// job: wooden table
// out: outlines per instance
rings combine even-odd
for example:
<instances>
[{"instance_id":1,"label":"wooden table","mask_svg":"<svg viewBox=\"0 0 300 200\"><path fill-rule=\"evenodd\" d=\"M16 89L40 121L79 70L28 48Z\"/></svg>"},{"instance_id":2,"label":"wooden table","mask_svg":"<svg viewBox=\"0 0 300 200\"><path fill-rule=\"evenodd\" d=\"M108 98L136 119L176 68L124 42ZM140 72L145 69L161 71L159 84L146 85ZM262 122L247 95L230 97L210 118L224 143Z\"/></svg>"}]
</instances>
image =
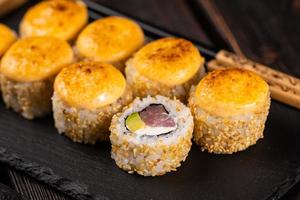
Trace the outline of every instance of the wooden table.
<instances>
[{"instance_id":1,"label":"wooden table","mask_svg":"<svg viewBox=\"0 0 300 200\"><path fill-rule=\"evenodd\" d=\"M300 57L298 52L300 52L300 41L299 37L300 33L300 0L278 0L275 2L272 0L233 0L229 1L217 0L175 0L171 1L161 0L147 0L143 1L135 0L97 0L98 2L111 7L120 11L131 15L157 26L163 27L167 30L173 31L197 40L200 40L209 45L222 48L228 49L257 61L298 77L300 77ZM49 187L34 180L26 175L0 164L0 181L4 184L9 186L15 190L24 197L30 199L54 199L61 200L70 198L56 191ZM297 184L283 199L300 199L300 184ZM7 190L0 190L0 194L4 191L9 191L8 187ZM17 195L12 199L18 199Z\"/></svg>"}]
</instances>

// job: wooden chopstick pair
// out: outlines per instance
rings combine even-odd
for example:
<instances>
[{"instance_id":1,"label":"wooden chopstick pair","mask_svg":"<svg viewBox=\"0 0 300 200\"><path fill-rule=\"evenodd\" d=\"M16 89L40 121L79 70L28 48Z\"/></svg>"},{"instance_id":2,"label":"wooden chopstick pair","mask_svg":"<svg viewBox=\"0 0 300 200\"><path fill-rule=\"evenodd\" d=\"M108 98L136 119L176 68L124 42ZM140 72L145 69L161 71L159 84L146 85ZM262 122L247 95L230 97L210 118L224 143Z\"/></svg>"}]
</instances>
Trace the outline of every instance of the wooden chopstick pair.
<instances>
[{"instance_id":1,"label":"wooden chopstick pair","mask_svg":"<svg viewBox=\"0 0 300 200\"><path fill-rule=\"evenodd\" d=\"M21 6L22 5L28 1L26 0L0 0L0 17L3 16L13 10Z\"/></svg>"}]
</instances>

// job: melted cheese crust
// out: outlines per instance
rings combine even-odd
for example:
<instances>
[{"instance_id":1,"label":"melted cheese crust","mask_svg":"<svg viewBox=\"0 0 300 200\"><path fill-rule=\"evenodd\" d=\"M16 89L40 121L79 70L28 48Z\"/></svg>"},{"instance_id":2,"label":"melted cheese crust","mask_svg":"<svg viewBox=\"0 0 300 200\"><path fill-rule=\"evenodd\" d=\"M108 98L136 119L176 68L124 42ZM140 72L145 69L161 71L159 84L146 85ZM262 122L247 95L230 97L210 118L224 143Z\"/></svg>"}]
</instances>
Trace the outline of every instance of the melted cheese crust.
<instances>
[{"instance_id":1,"label":"melted cheese crust","mask_svg":"<svg viewBox=\"0 0 300 200\"><path fill-rule=\"evenodd\" d=\"M16 41L17 37L15 33L15 32L5 25L0 23L0 57L4 54L7 49L12 45L12 43Z\"/></svg>"},{"instance_id":2,"label":"melted cheese crust","mask_svg":"<svg viewBox=\"0 0 300 200\"><path fill-rule=\"evenodd\" d=\"M47 0L37 4L28 10L22 20L20 25L20 29L21 37L40 36L48 35L49 36L53 36L65 40L70 40L74 38L87 22L88 18L87 8L83 2L78 0Z\"/></svg>"},{"instance_id":3,"label":"melted cheese crust","mask_svg":"<svg viewBox=\"0 0 300 200\"><path fill-rule=\"evenodd\" d=\"M204 59L200 54L197 48L190 42L186 40L179 38L164 38L152 42L148 44L138 51L135 55L132 61L132 65L144 76L151 80L155 81L171 86L182 84L192 78L197 72L203 63Z\"/></svg>"},{"instance_id":4,"label":"melted cheese crust","mask_svg":"<svg viewBox=\"0 0 300 200\"><path fill-rule=\"evenodd\" d=\"M210 73L202 79L196 88L195 94L196 104L206 111L212 114L223 117L244 114L248 112L252 112L259 111L265 104L269 97L269 88L267 83L260 77L256 74L250 71L242 69L236 68L221 68Z\"/></svg>"},{"instance_id":5,"label":"melted cheese crust","mask_svg":"<svg viewBox=\"0 0 300 200\"><path fill-rule=\"evenodd\" d=\"M58 39L53 37L44 36L42 37L32 37L19 40L13 44L3 57L1 64L1 73L10 79L21 82L25 82L38 81L43 80L52 76L56 74L65 66L73 61L73 52L71 47L66 41Z\"/></svg>"},{"instance_id":6,"label":"melted cheese crust","mask_svg":"<svg viewBox=\"0 0 300 200\"><path fill-rule=\"evenodd\" d=\"M142 29L133 21L125 18L112 16L113 17L106 17L93 22L84 29L80 34L77 40L76 45L77 48L81 57L88 58L95 61L106 62L110 63L124 60L128 57L144 44L144 35Z\"/></svg>"},{"instance_id":7,"label":"melted cheese crust","mask_svg":"<svg viewBox=\"0 0 300 200\"><path fill-rule=\"evenodd\" d=\"M125 92L126 85L126 81L122 74L114 67L112 65L98 62L80 62L72 65L63 69L58 75L55 80L54 87L56 94L71 106L79 108L95 109L101 107L105 106L114 102Z\"/></svg>"}]
</instances>

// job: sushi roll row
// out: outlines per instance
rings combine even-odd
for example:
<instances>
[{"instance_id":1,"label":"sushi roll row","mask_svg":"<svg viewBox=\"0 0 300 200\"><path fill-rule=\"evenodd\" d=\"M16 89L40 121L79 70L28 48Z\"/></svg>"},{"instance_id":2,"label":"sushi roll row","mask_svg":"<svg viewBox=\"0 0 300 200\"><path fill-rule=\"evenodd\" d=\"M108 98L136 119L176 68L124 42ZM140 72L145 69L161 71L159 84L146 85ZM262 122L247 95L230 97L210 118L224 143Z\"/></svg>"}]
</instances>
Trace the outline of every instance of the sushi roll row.
<instances>
[{"instance_id":1,"label":"sushi roll row","mask_svg":"<svg viewBox=\"0 0 300 200\"><path fill-rule=\"evenodd\" d=\"M120 17L108 17L97 20L85 27L87 20L87 10L83 1L55 0L40 2L26 13L20 25L20 35L21 39L17 40L16 34L7 27L0 25L0 45L1 71L0 78L2 95L5 105L28 119L46 116L52 112L57 130L75 142L90 144L110 140L112 146L111 155L119 167L130 173L134 172L146 176L158 176L177 169L186 158L191 148L192 140L204 150L219 154L229 154L243 150L257 142L263 135L264 126L270 106L270 95L269 88L265 81L253 72L237 68L219 69L205 75L204 59L192 43L182 38L163 38L145 44L144 34L139 25L128 19ZM64 18L72 20L71 24Z\"/></svg>"}]
</instances>

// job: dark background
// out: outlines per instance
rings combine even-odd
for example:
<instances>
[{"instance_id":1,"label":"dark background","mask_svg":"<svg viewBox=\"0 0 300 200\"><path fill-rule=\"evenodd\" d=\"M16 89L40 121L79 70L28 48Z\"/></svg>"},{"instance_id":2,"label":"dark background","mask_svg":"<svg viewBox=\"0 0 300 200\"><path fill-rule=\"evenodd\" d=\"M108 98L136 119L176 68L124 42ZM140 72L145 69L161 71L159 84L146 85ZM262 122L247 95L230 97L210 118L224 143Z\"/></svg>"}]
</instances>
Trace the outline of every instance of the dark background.
<instances>
[{"instance_id":1,"label":"dark background","mask_svg":"<svg viewBox=\"0 0 300 200\"><path fill-rule=\"evenodd\" d=\"M228 49L257 61L300 78L300 37L300 0L233 0L229 1L219 0L128 0L96 0L98 2L143 20L152 24L202 42L213 47ZM34 180L28 176L4 165L0 163L0 179L3 185L0 190L0 193L9 193L9 187L17 191L23 196L29 199L69 199L69 198L47 186ZM283 199L300 199L300 186L298 183Z\"/></svg>"}]
</instances>

